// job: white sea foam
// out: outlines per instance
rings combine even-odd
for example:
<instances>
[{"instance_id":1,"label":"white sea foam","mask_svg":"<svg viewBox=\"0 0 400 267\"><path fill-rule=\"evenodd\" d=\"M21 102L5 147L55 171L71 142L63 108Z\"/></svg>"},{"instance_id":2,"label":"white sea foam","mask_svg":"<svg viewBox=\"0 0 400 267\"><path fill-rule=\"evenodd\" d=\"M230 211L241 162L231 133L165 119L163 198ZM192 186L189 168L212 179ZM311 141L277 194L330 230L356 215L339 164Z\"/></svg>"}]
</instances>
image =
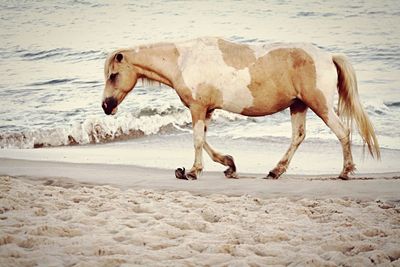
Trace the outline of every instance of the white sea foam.
<instances>
[{"instance_id":1,"label":"white sea foam","mask_svg":"<svg viewBox=\"0 0 400 267\"><path fill-rule=\"evenodd\" d=\"M128 139L157 134L171 134L175 132L186 132L191 131L191 116L188 110L170 108L165 105L159 108L145 108L135 113L124 112L120 113L115 116L90 116L82 122L76 121L66 127L62 127L47 129L40 129L29 131L0 133L0 148L35 148L51 146L58 146L84 144L103 143L125 139ZM216 133L220 133L221 127L223 131L228 124L240 127L245 125L250 118L240 115L223 111L216 111L213 120L213 126ZM227 136L231 133L226 132Z\"/></svg>"},{"instance_id":2,"label":"white sea foam","mask_svg":"<svg viewBox=\"0 0 400 267\"><path fill-rule=\"evenodd\" d=\"M125 112L119 113L115 116L90 116L83 121L76 121L71 123L66 127L59 127L47 129L38 129L19 132L10 132L0 133L0 148L36 148L53 146L78 145L104 143L160 134L171 134L185 132L191 132L191 118L189 110L172 108L165 105L159 108L145 108L135 113ZM273 138L283 138L289 142L291 135L290 115L286 111L267 117L251 118L217 109L214 113L207 135L235 139L245 138L252 139L262 139L268 142ZM315 114L309 113L307 120L307 137L316 140L336 140L334 135ZM398 143L396 134L382 133L378 127L377 132L383 148L400 148ZM382 103L377 105L367 104L366 107L370 114L376 113L380 114L388 109L386 105ZM362 140L354 128L353 143L362 145ZM380 121L376 121L378 126Z\"/></svg>"},{"instance_id":3,"label":"white sea foam","mask_svg":"<svg viewBox=\"0 0 400 267\"><path fill-rule=\"evenodd\" d=\"M185 113L178 113L162 116L158 114L148 116L136 117L130 113L123 113L113 117L90 117L82 122L76 122L68 127L45 130L37 130L18 133L6 133L0 134L0 146L3 148L30 148L48 146L56 146L81 144L100 143L155 134L165 132L172 132L184 129L185 125L190 123L190 116Z\"/></svg>"}]
</instances>

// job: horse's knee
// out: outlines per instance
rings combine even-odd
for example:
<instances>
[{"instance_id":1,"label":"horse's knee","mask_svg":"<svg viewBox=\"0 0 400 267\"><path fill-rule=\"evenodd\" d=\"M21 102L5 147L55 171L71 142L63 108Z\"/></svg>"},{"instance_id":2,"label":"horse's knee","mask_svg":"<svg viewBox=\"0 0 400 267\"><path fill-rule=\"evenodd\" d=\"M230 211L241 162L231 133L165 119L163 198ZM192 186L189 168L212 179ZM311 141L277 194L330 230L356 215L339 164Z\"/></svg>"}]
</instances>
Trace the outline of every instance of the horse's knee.
<instances>
[{"instance_id":1,"label":"horse's knee","mask_svg":"<svg viewBox=\"0 0 400 267\"><path fill-rule=\"evenodd\" d=\"M195 149L196 150L201 150L203 147L205 142L204 141L204 137L200 136L194 136L193 144Z\"/></svg>"},{"instance_id":2,"label":"horse's knee","mask_svg":"<svg viewBox=\"0 0 400 267\"><path fill-rule=\"evenodd\" d=\"M194 148L195 150L199 150L202 149L204 144L204 140L200 139L196 139L195 141L194 139Z\"/></svg>"},{"instance_id":3,"label":"horse's knee","mask_svg":"<svg viewBox=\"0 0 400 267\"><path fill-rule=\"evenodd\" d=\"M194 144L194 146L197 150L197 148L201 149L204 145L205 141L204 143L204 136L199 134L194 134L193 142Z\"/></svg>"},{"instance_id":4,"label":"horse's knee","mask_svg":"<svg viewBox=\"0 0 400 267\"><path fill-rule=\"evenodd\" d=\"M205 126L203 121L201 120L200 120L194 125L193 132L193 140L195 149L202 149L202 148L204 145L204 136Z\"/></svg>"}]
</instances>

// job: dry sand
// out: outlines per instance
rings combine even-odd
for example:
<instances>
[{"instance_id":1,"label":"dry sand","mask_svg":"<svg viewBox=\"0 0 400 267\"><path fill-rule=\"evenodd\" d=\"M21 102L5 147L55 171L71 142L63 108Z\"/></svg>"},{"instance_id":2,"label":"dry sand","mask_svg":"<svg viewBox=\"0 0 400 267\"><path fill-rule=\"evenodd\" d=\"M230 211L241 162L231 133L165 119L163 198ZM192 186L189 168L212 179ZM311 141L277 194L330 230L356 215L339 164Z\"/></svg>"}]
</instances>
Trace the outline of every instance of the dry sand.
<instances>
[{"instance_id":1,"label":"dry sand","mask_svg":"<svg viewBox=\"0 0 400 267\"><path fill-rule=\"evenodd\" d=\"M381 198L374 196L367 198L359 192L352 197L330 196L304 194L286 194L282 187L282 196L259 197L245 193L240 196L229 195L229 183L225 179L228 195L210 192L201 194L175 190L124 188L108 185L98 185L63 179L31 179L2 176L0 180L0 266L221 266L338 266L400 266L400 205L395 196L399 189L399 180L394 180L388 199L378 184L369 183L368 189L376 185ZM346 181L323 181L344 186ZM259 180L246 179L243 184L250 184ZM358 180L354 183L368 183L373 181ZM311 184L312 180L304 180L305 186ZM384 184L388 179L380 180ZM288 183L288 187L297 185ZM152 171L157 177L157 170Z\"/></svg>"}]
</instances>

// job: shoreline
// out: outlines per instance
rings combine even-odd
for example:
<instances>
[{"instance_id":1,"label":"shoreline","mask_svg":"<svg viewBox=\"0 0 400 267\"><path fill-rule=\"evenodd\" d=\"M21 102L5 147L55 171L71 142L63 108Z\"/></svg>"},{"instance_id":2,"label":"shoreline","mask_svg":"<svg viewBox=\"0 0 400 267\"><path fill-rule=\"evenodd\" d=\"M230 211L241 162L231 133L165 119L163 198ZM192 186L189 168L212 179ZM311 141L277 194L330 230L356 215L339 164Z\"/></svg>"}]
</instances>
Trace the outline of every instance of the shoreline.
<instances>
[{"instance_id":1,"label":"shoreline","mask_svg":"<svg viewBox=\"0 0 400 267\"><path fill-rule=\"evenodd\" d=\"M50 147L34 149L0 149L0 158L6 158L77 163L87 163L119 165L131 165L174 170L179 167L191 168L193 161L193 138L191 134L182 134L178 135L157 135L117 142L101 144L57 147ZM231 155L235 160L238 172L247 173L268 173L279 161L289 146L290 140L283 140L229 139L211 136L206 138L212 147L221 153ZM295 153L286 173L290 175L301 175L340 174L342 167L342 151L338 141L325 141L317 144L314 139L306 139ZM382 161L377 161L370 157L367 153L363 154L363 146L352 145L354 162L358 173L369 173L400 172L400 166L397 161L400 157L400 150L381 148ZM226 167L212 161L204 151L203 155L204 165L204 171L215 171L222 172Z\"/></svg>"},{"instance_id":2,"label":"shoreline","mask_svg":"<svg viewBox=\"0 0 400 267\"><path fill-rule=\"evenodd\" d=\"M239 173L239 179L226 179L222 172L204 172L198 180L194 181L179 180L175 178L173 169L161 169L129 165L57 162L10 159L0 158L0 175L16 177L34 184L41 184L77 187L86 186L107 185L123 189L131 189L138 190L143 189L167 191L185 191L199 195L223 194L230 196L248 195L266 198L287 197L307 197L314 198L347 197L374 200L372 199L399 200L400 192L400 172L354 174L352 179L344 181L337 179L335 175L304 175L298 174L294 175L286 174L277 180L266 180L264 174Z\"/></svg>"}]
</instances>

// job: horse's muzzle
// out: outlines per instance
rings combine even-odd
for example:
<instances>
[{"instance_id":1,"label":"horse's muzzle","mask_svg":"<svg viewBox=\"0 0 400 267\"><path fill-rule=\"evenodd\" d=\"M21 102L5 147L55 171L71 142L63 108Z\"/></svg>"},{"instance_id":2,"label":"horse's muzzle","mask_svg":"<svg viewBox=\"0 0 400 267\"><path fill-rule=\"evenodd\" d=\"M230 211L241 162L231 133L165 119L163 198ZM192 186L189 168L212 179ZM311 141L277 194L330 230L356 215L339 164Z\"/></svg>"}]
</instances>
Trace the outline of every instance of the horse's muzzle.
<instances>
[{"instance_id":1,"label":"horse's muzzle","mask_svg":"<svg viewBox=\"0 0 400 267\"><path fill-rule=\"evenodd\" d=\"M114 109L117 107L118 103L118 101L113 97L107 97L104 101L103 100L102 107L105 113L106 114L108 115L113 114Z\"/></svg>"}]
</instances>

